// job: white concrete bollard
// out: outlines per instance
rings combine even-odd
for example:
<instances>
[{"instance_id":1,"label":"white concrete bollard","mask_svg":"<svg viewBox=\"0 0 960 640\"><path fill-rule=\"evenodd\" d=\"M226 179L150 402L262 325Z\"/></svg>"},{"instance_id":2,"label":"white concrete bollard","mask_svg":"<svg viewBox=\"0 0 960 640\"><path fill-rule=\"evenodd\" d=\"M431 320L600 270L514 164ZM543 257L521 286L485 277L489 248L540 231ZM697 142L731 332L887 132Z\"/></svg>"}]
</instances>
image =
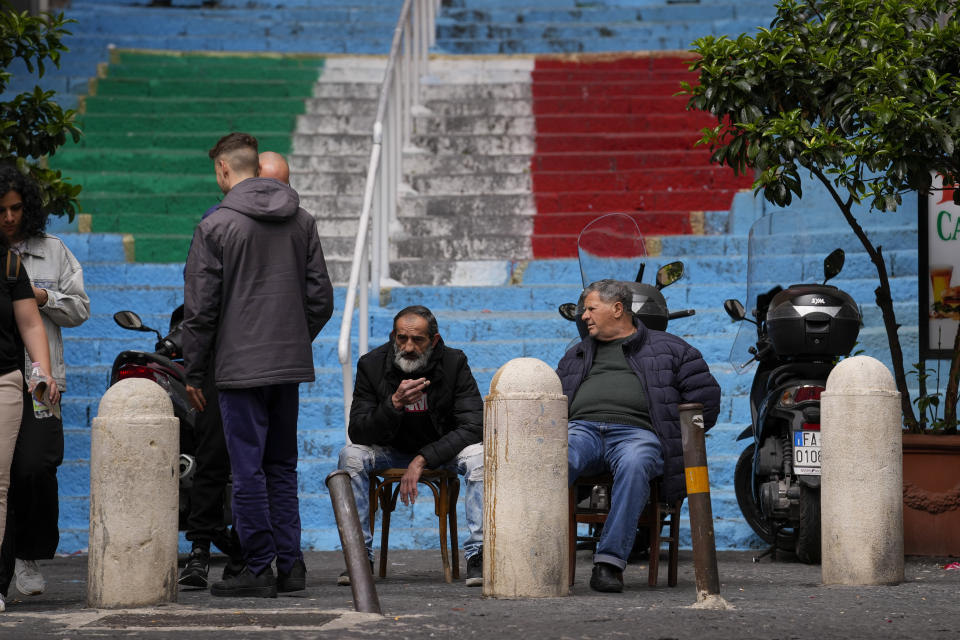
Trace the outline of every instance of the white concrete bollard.
<instances>
[{"instance_id":1,"label":"white concrete bollard","mask_svg":"<svg viewBox=\"0 0 960 640\"><path fill-rule=\"evenodd\" d=\"M565 596L569 594L567 412L567 401L556 373L549 365L535 358L516 358L503 365L493 377L484 408L484 514L483 595L510 598Z\"/></svg>"},{"instance_id":2,"label":"white concrete bollard","mask_svg":"<svg viewBox=\"0 0 960 640\"><path fill-rule=\"evenodd\" d=\"M867 585L896 584L904 580L901 426L900 395L891 374L881 362L869 356L855 356L841 361L831 373L821 396L821 431L822 437L821 502L822 579L824 584Z\"/></svg>"},{"instance_id":3,"label":"white concrete bollard","mask_svg":"<svg viewBox=\"0 0 960 640\"><path fill-rule=\"evenodd\" d=\"M119 381L107 390L100 402L97 416L92 423L90 467L90 516L87 605L94 608L119 608L145 606L176 601L177 593L179 424L168 396L157 383L144 379L131 378Z\"/></svg>"}]
</instances>

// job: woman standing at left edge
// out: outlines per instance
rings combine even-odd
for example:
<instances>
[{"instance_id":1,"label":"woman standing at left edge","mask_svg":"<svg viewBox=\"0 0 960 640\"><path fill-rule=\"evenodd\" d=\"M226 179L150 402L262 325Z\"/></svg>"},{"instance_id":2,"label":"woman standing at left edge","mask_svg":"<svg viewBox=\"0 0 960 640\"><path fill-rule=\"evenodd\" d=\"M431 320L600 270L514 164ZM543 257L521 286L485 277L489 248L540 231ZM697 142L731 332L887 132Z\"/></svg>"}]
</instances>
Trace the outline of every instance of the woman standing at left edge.
<instances>
[{"instance_id":1,"label":"woman standing at left edge","mask_svg":"<svg viewBox=\"0 0 960 640\"><path fill-rule=\"evenodd\" d=\"M37 560L53 558L59 542L58 518L59 514L57 470L63 459L64 441L62 419L55 415L37 417L33 402L25 388L22 421L12 463L6 529L0 549L0 593L6 593L14 576L17 589L25 595L38 595L46 589L46 582L39 569ZM60 238L44 233L48 214L43 211L37 186L11 165L0 166L0 229L6 236L13 251L19 254L31 282L48 340L51 369L50 373L62 393L67 391L61 327L77 327L89 317L90 303L84 290L82 267ZM26 372L30 371L30 359L26 358Z\"/></svg>"}]
</instances>

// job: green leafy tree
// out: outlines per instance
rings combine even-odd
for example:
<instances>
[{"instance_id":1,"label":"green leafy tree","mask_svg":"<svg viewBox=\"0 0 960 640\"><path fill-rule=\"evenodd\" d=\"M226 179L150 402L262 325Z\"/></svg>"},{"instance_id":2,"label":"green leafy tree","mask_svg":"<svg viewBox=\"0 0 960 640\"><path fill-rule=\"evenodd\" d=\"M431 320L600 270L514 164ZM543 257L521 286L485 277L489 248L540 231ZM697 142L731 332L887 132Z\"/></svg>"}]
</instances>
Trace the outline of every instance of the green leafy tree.
<instances>
[{"instance_id":1,"label":"green leafy tree","mask_svg":"<svg viewBox=\"0 0 960 640\"><path fill-rule=\"evenodd\" d=\"M74 124L75 111L62 109L54 100L54 91L45 91L38 86L32 91L22 93L0 103L0 162L13 162L24 176L30 174L40 186L43 205L47 212L59 215L67 214L71 221L78 208L76 199L82 187L64 182L60 171L46 167L46 157L54 155L57 149L65 143L68 135L76 142L82 133ZM61 53L67 51L61 40L69 33L64 26L75 21L64 18L64 14L31 16L28 12L16 12L5 2L0 2L0 93L6 92L12 76L9 70L12 62L19 59L32 74L35 70L39 78L43 76L49 63L59 68Z\"/></svg>"},{"instance_id":2,"label":"green leafy tree","mask_svg":"<svg viewBox=\"0 0 960 640\"><path fill-rule=\"evenodd\" d=\"M708 111L717 116L718 125L705 131L700 143L710 145L713 161L731 167L737 172L755 171L754 188L775 205L786 206L802 196L802 177L822 183L871 258L879 277L875 300L882 312L906 425L912 430L922 430L911 406L882 246L874 246L854 216L854 208L862 203L877 211L892 211L902 204L902 193L930 189L933 171L943 174L945 186L960 181L960 26L957 16L958 0L781 0L770 28L735 38L705 36L692 44L699 57L689 64L699 75L699 85L684 84L689 108ZM960 203L960 189L954 191L954 200Z\"/></svg>"}]
</instances>

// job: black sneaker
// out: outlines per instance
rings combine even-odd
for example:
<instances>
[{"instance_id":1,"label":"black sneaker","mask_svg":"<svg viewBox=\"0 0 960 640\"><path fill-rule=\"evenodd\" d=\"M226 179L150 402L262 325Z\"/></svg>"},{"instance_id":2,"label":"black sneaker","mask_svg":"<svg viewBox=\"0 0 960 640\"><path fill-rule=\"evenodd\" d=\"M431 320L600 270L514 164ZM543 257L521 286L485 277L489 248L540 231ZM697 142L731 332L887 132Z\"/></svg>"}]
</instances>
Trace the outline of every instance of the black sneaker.
<instances>
[{"instance_id":1,"label":"black sneaker","mask_svg":"<svg viewBox=\"0 0 960 640\"><path fill-rule=\"evenodd\" d=\"M208 577L210 557L210 553L209 548L199 545L194 545L178 580L179 585L203 589L208 588Z\"/></svg>"},{"instance_id":2,"label":"black sneaker","mask_svg":"<svg viewBox=\"0 0 960 640\"><path fill-rule=\"evenodd\" d=\"M349 571L345 570L338 577L338 586L350 586L351 583L349 575ZM374 572L374 564L372 558L369 562L371 576Z\"/></svg>"},{"instance_id":3,"label":"black sneaker","mask_svg":"<svg viewBox=\"0 0 960 640\"><path fill-rule=\"evenodd\" d=\"M243 571L235 577L213 584L210 590L211 596L228 597L248 597L271 598L277 597L277 582L271 567L267 567L259 575L255 575L245 566Z\"/></svg>"},{"instance_id":4,"label":"black sneaker","mask_svg":"<svg viewBox=\"0 0 960 640\"><path fill-rule=\"evenodd\" d=\"M616 567L607 563L598 562L594 564L589 586L594 590L600 592L618 593L623 591L623 582L622 571Z\"/></svg>"},{"instance_id":5,"label":"black sneaker","mask_svg":"<svg viewBox=\"0 0 960 640\"><path fill-rule=\"evenodd\" d=\"M222 572L222 580L226 580L238 576L243 571L245 564L242 558L229 558Z\"/></svg>"},{"instance_id":6,"label":"black sneaker","mask_svg":"<svg viewBox=\"0 0 960 640\"><path fill-rule=\"evenodd\" d=\"M277 591L285 593L303 590L306 588L306 568L303 560L299 559L294 564L289 573L283 573L278 570L277 585Z\"/></svg>"},{"instance_id":7,"label":"black sneaker","mask_svg":"<svg viewBox=\"0 0 960 640\"><path fill-rule=\"evenodd\" d=\"M467 576L465 581L466 587L483 586L483 578L482 569L483 567L482 548L479 552L467 560Z\"/></svg>"}]
</instances>

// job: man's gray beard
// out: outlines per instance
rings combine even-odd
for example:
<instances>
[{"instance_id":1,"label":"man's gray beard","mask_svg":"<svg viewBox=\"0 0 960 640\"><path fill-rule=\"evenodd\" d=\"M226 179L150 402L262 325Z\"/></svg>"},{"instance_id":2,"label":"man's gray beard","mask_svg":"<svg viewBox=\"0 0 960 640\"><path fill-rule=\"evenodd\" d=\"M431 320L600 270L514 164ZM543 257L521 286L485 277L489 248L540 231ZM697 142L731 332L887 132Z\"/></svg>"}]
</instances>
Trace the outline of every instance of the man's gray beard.
<instances>
[{"instance_id":1,"label":"man's gray beard","mask_svg":"<svg viewBox=\"0 0 960 640\"><path fill-rule=\"evenodd\" d=\"M395 362L396 366L406 373L412 373L424 368L427 364L435 347L431 345L421 354L415 359L406 359L399 350L395 352Z\"/></svg>"}]
</instances>

